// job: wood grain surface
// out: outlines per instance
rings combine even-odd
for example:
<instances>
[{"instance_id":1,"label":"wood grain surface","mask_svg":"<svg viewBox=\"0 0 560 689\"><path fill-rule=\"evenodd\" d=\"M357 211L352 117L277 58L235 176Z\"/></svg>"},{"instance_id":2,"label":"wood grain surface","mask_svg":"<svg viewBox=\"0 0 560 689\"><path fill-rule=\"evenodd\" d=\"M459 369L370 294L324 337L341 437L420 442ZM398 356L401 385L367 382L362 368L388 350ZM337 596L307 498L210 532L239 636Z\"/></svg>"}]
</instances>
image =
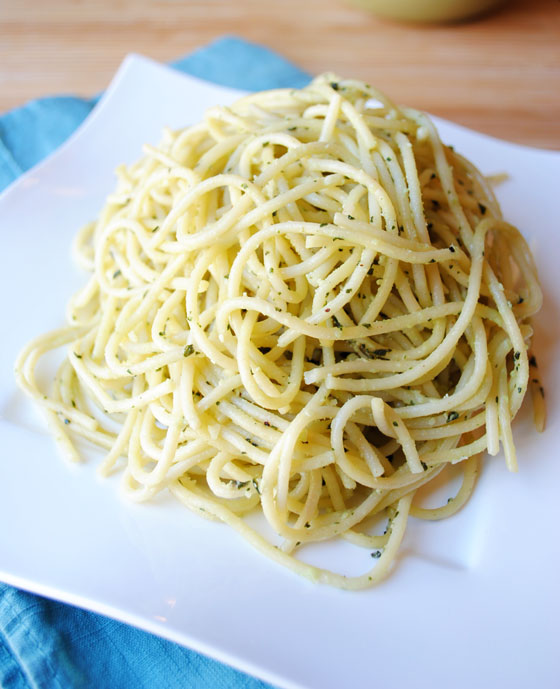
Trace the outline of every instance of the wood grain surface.
<instances>
[{"instance_id":1,"label":"wood grain surface","mask_svg":"<svg viewBox=\"0 0 560 689\"><path fill-rule=\"evenodd\" d=\"M0 0L0 113L34 98L49 94L70 93L90 96L104 88L127 52L137 52L162 61L178 58L222 35L236 35L267 46L314 74L327 70L370 81L396 100L504 139L545 148L560 149L560 0L512 0L501 10L469 23L440 26L407 25L380 19L342 0Z\"/></svg>"}]
</instances>

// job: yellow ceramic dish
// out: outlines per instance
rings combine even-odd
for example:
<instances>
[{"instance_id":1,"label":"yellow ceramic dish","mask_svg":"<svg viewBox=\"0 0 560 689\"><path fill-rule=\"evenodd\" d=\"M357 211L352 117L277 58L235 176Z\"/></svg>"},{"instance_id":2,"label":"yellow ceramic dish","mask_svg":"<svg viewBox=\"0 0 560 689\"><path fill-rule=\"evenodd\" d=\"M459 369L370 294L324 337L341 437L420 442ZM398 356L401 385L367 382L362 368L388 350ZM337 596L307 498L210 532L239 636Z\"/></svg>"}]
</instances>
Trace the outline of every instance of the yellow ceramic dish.
<instances>
[{"instance_id":1,"label":"yellow ceramic dish","mask_svg":"<svg viewBox=\"0 0 560 689\"><path fill-rule=\"evenodd\" d=\"M504 0L352 0L353 3L370 10L378 15L399 20L421 22L452 22L467 19L492 9L504 3Z\"/></svg>"}]
</instances>

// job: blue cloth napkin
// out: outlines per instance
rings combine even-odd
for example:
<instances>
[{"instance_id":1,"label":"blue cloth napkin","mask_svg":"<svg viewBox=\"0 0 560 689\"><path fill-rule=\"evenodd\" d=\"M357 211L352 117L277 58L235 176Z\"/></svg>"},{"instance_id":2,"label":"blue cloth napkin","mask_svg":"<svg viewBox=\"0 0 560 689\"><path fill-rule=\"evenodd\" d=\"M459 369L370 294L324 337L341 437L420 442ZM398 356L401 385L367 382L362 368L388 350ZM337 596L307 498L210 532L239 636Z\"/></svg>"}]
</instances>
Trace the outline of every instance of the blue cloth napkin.
<instances>
[{"instance_id":1,"label":"blue cloth napkin","mask_svg":"<svg viewBox=\"0 0 560 689\"><path fill-rule=\"evenodd\" d=\"M155 689L260 689L270 685L166 640L105 617L30 594L0 583L0 688L5 689ZM62 143L88 115L97 101L66 96L40 99L0 116L0 191ZM280 57L263 48L232 37L226 37L174 63L177 69L222 85L248 90L259 90L278 87L301 87L309 81L309 76Z\"/></svg>"}]
</instances>

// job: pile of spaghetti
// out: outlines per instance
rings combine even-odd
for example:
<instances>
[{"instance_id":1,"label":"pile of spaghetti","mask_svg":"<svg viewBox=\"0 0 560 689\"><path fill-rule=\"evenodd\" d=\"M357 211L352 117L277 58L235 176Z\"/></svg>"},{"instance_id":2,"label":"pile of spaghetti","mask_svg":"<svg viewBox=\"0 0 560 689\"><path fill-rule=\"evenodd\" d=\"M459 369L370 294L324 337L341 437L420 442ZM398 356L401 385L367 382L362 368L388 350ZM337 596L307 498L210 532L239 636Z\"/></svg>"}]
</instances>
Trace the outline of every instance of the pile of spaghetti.
<instances>
[{"instance_id":1,"label":"pile of spaghetti","mask_svg":"<svg viewBox=\"0 0 560 689\"><path fill-rule=\"evenodd\" d=\"M88 284L69 302L67 327L35 339L16 363L19 382L45 410L52 430L66 454L77 460L76 435L108 450L100 472L123 468L125 492L141 501L166 488L198 514L227 522L273 559L306 576L345 588L361 588L377 582L389 572L410 515L435 520L459 510L474 488L480 453L504 450L508 468L517 469L511 426L531 380L536 381L536 425L544 425L542 393L528 350L533 332L528 319L540 309L541 297L534 261L520 232L504 220L488 183L467 159L442 144L428 116L396 105L365 83L323 75L301 90L274 90L244 97L232 106L211 108L202 123L179 131L166 131L159 147L146 146L143 160L118 170L118 184L98 218L79 233L75 247L78 260L91 274ZM376 551L364 574L353 578L312 566L297 557L305 544L339 537ZM461 465L464 479L458 494L441 508L425 509L414 494L450 463ZM50 391L39 389L35 367L43 353L65 345L67 352ZM274 544L248 526L243 516L258 508L282 542Z\"/></svg>"}]
</instances>

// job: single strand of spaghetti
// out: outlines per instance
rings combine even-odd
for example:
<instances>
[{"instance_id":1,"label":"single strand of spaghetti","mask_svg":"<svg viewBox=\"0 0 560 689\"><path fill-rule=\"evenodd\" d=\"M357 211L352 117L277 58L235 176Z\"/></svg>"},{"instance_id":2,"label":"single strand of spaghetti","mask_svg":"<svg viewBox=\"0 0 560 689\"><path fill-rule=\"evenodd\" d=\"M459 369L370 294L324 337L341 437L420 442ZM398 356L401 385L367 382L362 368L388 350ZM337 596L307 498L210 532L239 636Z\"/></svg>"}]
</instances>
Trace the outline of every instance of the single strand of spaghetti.
<instances>
[{"instance_id":1,"label":"single strand of spaghetti","mask_svg":"<svg viewBox=\"0 0 560 689\"><path fill-rule=\"evenodd\" d=\"M486 437L484 436L471 442L452 449L437 450L423 453L423 461L430 466L435 464L446 463L454 464L462 461L475 454L478 454L486 450L487 444Z\"/></svg>"},{"instance_id":2,"label":"single strand of spaghetti","mask_svg":"<svg viewBox=\"0 0 560 689\"><path fill-rule=\"evenodd\" d=\"M142 407L172 391L174 387L173 381L169 379L136 395L120 400L112 400L100 384L81 361L73 357L72 364L77 374L81 381L101 407L109 413L124 412L136 407Z\"/></svg>"},{"instance_id":3,"label":"single strand of spaghetti","mask_svg":"<svg viewBox=\"0 0 560 689\"><path fill-rule=\"evenodd\" d=\"M404 171L406 178L408 189L408 196L410 200L410 208L414 221L414 225L418 239L430 244L430 239L426 224L423 208L422 193L418 177L418 171L413 148L411 141L401 132L395 133L395 140L399 148L404 165Z\"/></svg>"},{"instance_id":4,"label":"single strand of spaghetti","mask_svg":"<svg viewBox=\"0 0 560 689\"><path fill-rule=\"evenodd\" d=\"M355 426L353 432L349 422L357 409L371 405L371 398L367 396L357 396L345 403L334 417L331 423L331 442L332 448L335 454L335 458L338 463L344 462L345 451L343 437L345 431L351 441L355 444L360 454L374 477L380 476L384 473L384 469L377 452L375 448L365 441L359 430Z\"/></svg>"},{"instance_id":5,"label":"single strand of spaghetti","mask_svg":"<svg viewBox=\"0 0 560 689\"><path fill-rule=\"evenodd\" d=\"M256 468L251 464L244 467L239 466L240 459L230 455L231 459L228 463L224 465L224 470L227 476L229 476L231 480L242 482L251 481L253 477L253 474L246 470L249 468L254 470Z\"/></svg>"},{"instance_id":6,"label":"single strand of spaghetti","mask_svg":"<svg viewBox=\"0 0 560 689\"><path fill-rule=\"evenodd\" d=\"M334 138L334 134L336 127L341 104L341 98L339 94L334 94L329 103L327 112L324 118L319 141L328 141Z\"/></svg>"},{"instance_id":7,"label":"single strand of spaghetti","mask_svg":"<svg viewBox=\"0 0 560 689\"><path fill-rule=\"evenodd\" d=\"M472 417L451 423L444 423L444 425L438 426L432 428L416 429L412 429L407 423L411 437L416 441L421 441L457 436L473 431L485 425L486 421L486 416L484 410Z\"/></svg>"},{"instance_id":8,"label":"single strand of spaghetti","mask_svg":"<svg viewBox=\"0 0 560 689\"><path fill-rule=\"evenodd\" d=\"M194 438L196 439L186 441L182 440L176 451L173 468L175 472L175 466L180 464L188 469L214 456L216 451L213 447L209 446L206 439L201 437Z\"/></svg>"},{"instance_id":9,"label":"single strand of spaghetti","mask_svg":"<svg viewBox=\"0 0 560 689\"><path fill-rule=\"evenodd\" d=\"M317 469L322 469L335 463L334 453L330 450L325 451L321 451L321 447L317 447L309 442L306 446L306 451L315 453L304 457L302 457L295 455L293 459L293 472L302 472L311 471Z\"/></svg>"},{"instance_id":10,"label":"single strand of spaghetti","mask_svg":"<svg viewBox=\"0 0 560 689\"><path fill-rule=\"evenodd\" d=\"M401 446L411 473L419 473L424 471L418 455L416 445L404 422L397 412L395 411L380 398L372 397L370 401L374 422L381 432L387 436L396 438Z\"/></svg>"},{"instance_id":11,"label":"single strand of spaghetti","mask_svg":"<svg viewBox=\"0 0 560 689\"><path fill-rule=\"evenodd\" d=\"M247 431L259 439L259 444L271 448L278 442L281 437L281 433L277 430L265 425L255 418L238 408L230 402L225 400L220 402L220 411L238 427Z\"/></svg>"},{"instance_id":12,"label":"single strand of spaghetti","mask_svg":"<svg viewBox=\"0 0 560 689\"><path fill-rule=\"evenodd\" d=\"M73 335L78 329L72 327L53 331L46 335L35 338L25 347L17 358L15 368L16 378L20 387L36 400L42 408L54 415L60 414L71 421L94 431L98 425L96 420L74 408L54 401L42 393L37 384L35 377L35 368L40 357L46 352L68 343Z\"/></svg>"},{"instance_id":13,"label":"single strand of spaghetti","mask_svg":"<svg viewBox=\"0 0 560 689\"><path fill-rule=\"evenodd\" d=\"M273 508L283 521L287 518L287 499L293 452L301 434L315 419L323 418L320 407L327 393L324 386L319 388L310 401L296 416L283 434L281 439L271 452L263 473L262 497L264 513L268 518ZM268 511L264 509L265 496L267 496ZM277 494L273 497L273 485Z\"/></svg>"},{"instance_id":14,"label":"single strand of spaghetti","mask_svg":"<svg viewBox=\"0 0 560 689\"><path fill-rule=\"evenodd\" d=\"M508 375L506 367L503 365L498 374L498 392L499 396L498 409L498 420L500 432L500 436L508 470L513 472L517 472L518 468L516 453L511 430L511 423L512 415L511 411L512 405L508 388Z\"/></svg>"},{"instance_id":15,"label":"single strand of spaghetti","mask_svg":"<svg viewBox=\"0 0 560 689\"><path fill-rule=\"evenodd\" d=\"M504 327L510 338L515 353L516 365L511 375L515 382L510 400L511 415L515 416L521 405L527 386L529 378L529 370L526 346L517 321L503 293L503 288L496 278L490 266L485 264L485 278L495 303L503 320Z\"/></svg>"},{"instance_id":16,"label":"single strand of spaghetti","mask_svg":"<svg viewBox=\"0 0 560 689\"><path fill-rule=\"evenodd\" d=\"M429 323L432 328L431 336L423 340L421 344L417 346L409 346L405 349L400 349L395 346L384 355L391 361L405 361L409 364L414 360L424 358L429 354L442 342L447 325L447 319L438 319ZM379 346L375 346L372 349L382 348Z\"/></svg>"},{"instance_id":17,"label":"single strand of spaghetti","mask_svg":"<svg viewBox=\"0 0 560 689\"><path fill-rule=\"evenodd\" d=\"M393 160L394 154L392 149L384 142L380 140L378 144L378 150L372 153L372 160L375 166L376 175L387 192L394 206L400 214L400 203L403 202L399 198L396 191L395 184L392 173L394 168L388 164ZM401 171L397 163L396 170Z\"/></svg>"},{"instance_id":18,"label":"single strand of spaghetti","mask_svg":"<svg viewBox=\"0 0 560 689\"><path fill-rule=\"evenodd\" d=\"M161 491L162 487L161 485L155 486L145 486L137 482L133 477L128 467L124 470L121 481L120 488L123 495L128 499L137 503L146 502L152 499Z\"/></svg>"},{"instance_id":19,"label":"single strand of spaghetti","mask_svg":"<svg viewBox=\"0 0 560 689\"><path fill-rule=\"evenodd\" d=\"M303 510L301 512L295 524L296 529L307 524L311 529L312 525L311 523L318 511L318 505L322 490L322 473L320 469L319 469L308 472L309 478L309 485Z\"/></svg>"},{"instance_id":20,"label":"single strand of spaghetti","mask_svg":"<svg viewBox=\"0 0 560 689\"><path fill-rule=\"evenodd\" d=\"M148 172L144 177L145 186L141 187L138 192L138 196L135 200L135 216L141 216L142 204L153 188L161 181L163 184L170 183L173 178L179 178L189 183L195 183L198 179L195 172L189 167L183 165L180 160L174 157L172 150L167 151L148 144L143 144L142 151L146 157L159 164L154 171Z\"/></svg>"},{"instance_id":21,"label":"single strand of spaghetti","mask_svg":"<svg viewBox=\"0 0 560 689\"><path fill-rule=\"evenodd\" d=\"M395 282L395 286L402 301L408 312L420 311L421 307L416 298L412 290L409 278L405 276L403 272L399 269ZM432 305L432 301L430 299L430 305Z\"/></svg>"},{"instance_id":22,"label":"single strand of spaghetti","mask_svg":"<svg viewBox=\"0 0 560 689\"><path fill-rule=\"evenodd\" d=\"M333 509L336 512L341 512L345 511L346 507L344 500L342 496L339 483L336 477L336 475L331 466L325 466L322 470L322 475L325 482L326 489Z\"/></svg>"},{"instance_id":23,"label":"single strand of spaghetti","mask_svg":"<svg viewBox=\"0 0 560 689\"><path fill-rule=\"evenodd\" d=\"M382 535L371 535L359 532L354 529L350 529L341 536L346 541L363 548L378 549L382 550L387 544L389 537L389 533L387 532Z\"/></svg>"},{"instance_id":24,"label":"single strand of spaghetti","mask_svg":"<svg viewBox=\"0 0 560 689\"><path fill-rule=\"evenodd\" d=\"M132 431L134 425L137 421L139 410L133 409L127 413L127 417L116 439L109 452L105 457L103 461L98 467L97 471L102 476L108 476L111 470L120 457L126 455L126 451ZM138 394L140 388L142 384L138 378L133 384L133 394Z\"/></svg>"},{"instance_id":25,"label":"single strand of spaghetti","mask_svg":"<svg viewBox=\"0 0 560 689\"><path fill-rule=\"evenodd\" d=\"M316 289L320 287L325 279L327 279L331 272L335 270L339 262L339 252L335 252L335 248L331 246L330 256L319 266L308 274L308 282Z\"/></svg>"},{"instance_id":26,"label":"single strand of spaghetti","mask_svg":"<svg viewBox=\"0 0 560 689\"><path fill-rule=\"evenodd\" d=\"M53 397L67 406L71 406L75 396L75 386L74 384L76 380L75 372L67 359L64 359L61 364L55 376L56 384L53 393Z\"/></svg>"},{"instance_id":27,"label":"single strand of spaghetti","mask_svg":"<svg viewBox=\"0 0 560 689\"><path fill-rule=\"evenodd\" d=\"M105 360L108 366L107 372L111 378L120 377L125 377L131 375L141 375L145 373L149 370L154 370L178 361L182 358L184 346L174 346L169 350L147 357L142 361L134 363L126 361L121 361L119 357L119 350L122 344L121 333L115 332L109 339L104 350Z\"/></svg>"},{"instance_id":28,"label":"single strand of spaghetti","mask_svg":"<svg viewBox=\"0 0 560 689\"><path fill-rule=\"evenodd\" d=\"M321 470L316 470L309 473L311 477L309 481L309 485L305 501L303 508L300 512L295 523L295 528L301 528L302 525L308 528L312 528L312 520L318 510L318 506L321 495ZM292 553L297 546L300 545L301 541L285 540L280 547L285 553Z\"/></svg>"},{"instance_id":29,"label":"single strand of spaghetti","mask_svg":"<svg viewBox=\"0 0 560 689\"><path fill-rule=\"evenodd\" d=\"M146 486L156 486L164 480L165 476L174 460L181 426L180 420L176 420L167 430L160 455L157 460L156 466L149 471L145 471L141 468L137 468L134 478ZM178 399L175 395L174 404L174 413L178 412Z\"/></svg>"},{"instance_id":30,"label":"single strand of spaghetti","mask_svg":"<svg viewBox=\"0 0 560 689\"><path fill-rule=\"evenodd\" d=\"M522 306L516 305L517 312L520 318L534 314L542 307L542 291L538 282L538 276L534 261L529 248L525 240L517 229L504 222L501 222L497 224L496 230L508 234L507 242L507 246L513 257L523 277L528 293L524 298Z\"/></svg>"},{"instance_id":31,"label":"single strand of spaghetti","mask_svg":"<svg viewBox=\"0 0 560 689\"><path fill-rule=\"evenodd\" d=\"M303 501L305 500L310 487L311 479L311 472L303 472L299 474L294 473L294 479L295 485L289 490L289 497L290 503L294 505L298 502L301 506Z\"/></svg>"},{"instance_id":32,"label":"single strand of spaghetti","mask_svg":"<svg viewBox=\"0 0 560 689\"><path fill-rule=\"evenodd\" d=\"M265 540L259 533L252 529L242 520L225 507L203 497L196 489L193 483L189 482L188 487L178 481L170 487L172 493L184 504L196 513L202 510L212 513L238 532L258 550L273 560L313 581L318 580L317 568L297 560Z\"/></svg>"},{"instance_id":33,"label":"single strand of spaghetti","mask_svg":"<svg viewBox=\"0 0 560 689\"><path fill-rule=\"evenodd\" d=\"M417 490L423 486L429 483L441 473L445 467L445 463L439 465L431 466L424 470L422 474L411 475L408 471L408 476L414 479L407 483L401 482L403 484L384 492L382 498L372 513L373 517L387 510L394 516L396 504L404 495L414 495ZM452 449L456 441L448 439L440 443L447 449ZM404 467L405 473L409 470L405 463ZM398 467L397 472L402 471L403 467ZM390 529L390 522L388 526Z\"/></svg>"},{"instance_id":34,"label":"single strand of spaghetti","mask_svg":"<svg viewBox=\"0 0 560 689\"><path fill-rule=\"evenodd\" d=\"M369 224L359 220L348 218L348 216L341 213L336 213L333 219L336 226L350 231L355 234L343 234L344 238L351 242L356 233L364 245L372 248L379 247L381 253L398 259L406 263L422 263L439 262L448 261L455 257L449 249L438 249L426 243L393 235L385 230L377 230ZM373 244L373 239L379 239L379 244ZM427 260L417 258L419 254Z\"/></svg>"},{"instance_id":35,"label":"single strand of spaghetti","mask_svg":"<svg viewBox=\"0 0 560 689\"><path fill-rule=\"evenodd\" d=\"M368 151L376 148L377 144L377 140L365 122L361 114L356 109L350 101L346 99L341 99L340 109L342 113L352 125L355 131L357 140L360 147Z\"/></svg>"},{"instance_id":36,"label":"single strand of spaghetti","mask_svg":"<svg viewBox=\"0 0 560 689\"><path fill-rule=\"evenodd\" d=\"M277 236L269 241L271 245L276 245L279 251L286 268L293 266L299 266L302 260L301 255L301 246L294 244L294 240L300 242L304 239L299 235ZM294 276L296 285L295 292L303 297L306 293L302 291L302 287L308 288L308 284L304 274ZM277 275L283 279L279 268Z\"/></svg>"},{"instance_id":37,"label":"single strand of spaghetti","mask_svg":"<svg viewBox=\"0 0 560 689\"><path fill-rule=\"evenodd\" d=\"M544 390L538 378L531 378L530 387L533 406L533 422L538 432L543 432L546 425L546 407L544 397Z\"/></svg>"},{"instance_id":38,"label":"single strand of spaghetti","mask_svg":"<svg viewBox=\"0 0 560 689\"><path fill-rule=\"evenodd\" d=\"M229 371L235 371L237 367L235 361L217 348L210 340L203 330L198 321L199 315L197 285L203 277L220 248L215 246L213 248L207 249L199 256L191 274L189 278L189 284L186 294L186 316L194 343L197 349L207 356L210 361L216 365ZM225 331L227 323L225 319L221 327ZM217 320L223 307L217 311Z\"/></svg>"},{"instance_id":39,"label":"single strand of spaghetti","mask_svg":"<svg viewBox=\"0 0 560 689\"><path fill-rule=\"evenodd\" d=\"M215 168L223 169L224 165L224 159L232 155L233 152L240 152L247 146L247 137L245 133L229 135L219 141L212 141L211 137L208 141L209 148L198 159L195 166L195 170L201 178L206 178L216 174Z\"/></svg>"},{"instance_id":40,"label":"single strand of spaghetti","mask_svg":"<svg viewBox=\"0 0 560 689\"><path fill-rule=\"evenodd\" d=\"M96 315L91 306L99 301L99 287L93 274L84 287L73 295L68 302L66 309L66 319L75 326L84 325L95 319Z\"/></svg>"},{"instance_id":41,"label":"single strand of spaghetti","mask_svg":"<svg viewBox=\"0 0 560 689\"><path fill-rule=\"evenodd\" d=\"M245 436L241 436L236 430L227 426L223 427L218 428L221 437L212 439L212 444L219 449L225 449L233 454L240 453L253 462L264 466L269 460L269 453L265 452L261 449L256 447L246 440Z\"/></svg>"},{"instance_id":42,"label":"single strand of spaghetti","mask_svg":"<svg viewBox=\"0 0 560 689\"><path fill-rule=\"evenodd\" d=\"M216 404L216 402L220 401L233 391L241 387L241 376L238 374L234 374L220 381L220 383L213 389L211 393L207 394L196 403L196 407L199 412L203 412Z\"/></svg>"},{"instance_id":43,"label":"single strand of spaghetti","mask_svg":"<svg viewBox=\"0 0 560 689\"><path fill-rule=\"evenodd\" d=\"M140 187L136 190L130 206L130 215L140 218L145 217L153 210L154 202L167 205L172 203L172 193L181 190L183 193L187 189L197 184L200 180L199 176L191 169L179 166L175 160L172 165L157 169L144 179ZM165 194L163 189L168 189Z\"/></svg>"},{"instance_id":44,"label":"single strand of spaghetti","mask_svg":"<svg viewBox=\"0 0 560 689\"><path fill-rule=\"evenodd\" d=\"M377 280L378 288L374 298L369 303L366 310L361 319L360 324L364 324L370 327L377 321L380 314L386 303L393 288L398 266L398 260L388 258L385 262L385 270L380 284Z\"/></svg>"},{"instance_id":45,"label":"single strand of spaghetti","mask_svg":"<svg viewBox=\"0 0 560 689\"><path fill-rule=\"evenodd\" d=\"M410 315L394 289L383 306L383 317L390 320L396 318ZM417 346L423 342L421 330L424 330L427 324L418 324L412 327L408 327L399 334L404 337L403 341L405 349L410 346ZM449 301L454 301L454 295L451 293ZM419 313L419 311L413 311L412 313Z\"/></svg>"},{"instance_id":46,"label":"single strand of spaghetti","mask_svg":"<svg viewBox=\"0 0 560 689\"><path fill-rule=\"evenodd\" d=\"M249 416L261 422L266 426L268 426L273 430L284 431L288 426L290 422L278 414L262 408L250 401L237 396L232 396L229 400L230 403L243 411Z\"/></svg>"},{"instance_id":47,"label":"single strand of spaghetti","mask_svg":"<svg viewBox=\"0 0 560 689\"><path fill-rule=\"evenodd\" d=\"M407 495L399 500L397 507L397 516L393 519L388 540L376 565L369 572L357 577L347 577L323 571L321 572L320 581L325 581L346 590L358 590L379 582L389 574L389 569L396 556L405 532L412 495Z\"/></svg>"},{"instance_id":48,"label":"single strand of spaghetti","mask_svg":"<svg viewBox=\"0 0 560 689\"><path fill-rule=\"evenodd\" d=\"M237 488L224 482L221 476L224 466L231 460L231 455L225 452L218 452L209 463L206 473L206 478L209 487L213 494L219 497L229 499L239 497Z\"/></svg>"},{"instance_id":49,"label":"single strand of spaghetti","mask_svg":"<svg viewBox=\"0 0 560 689\"><path fill-rule=\"evenodd\" d=\"M64 458L73 463L78 463L82 461L82 457L77 451L74 445L64 427L65 425L60 419L58 415L44 406L43 411L46 419L48 428L53 437L58 448Z\"/></svg>"},{"instance_id":50,"label":"single strand of spaghetti","mask_svg":"<svg viewBox=\"0 0 560 689\"><path fill-rule=\"evenodd\" d=\"M151 404L140 411L137 425L134 425L129 443L129 453L133 447L138 447L138 459L137 463L141 466L157 461L161 454L162 446L167 429L172 425L173 421L171 415L164 423L161 419L161 411L155 409L156 404ZM136 438L135 433L137 433L137 443L132 438Z\"/></svg>"},{"instance_id":51,"label":"single strand of spaghetti","mask_svg":"<svg viewBox=\"0 0 560 689\"><path fill-rule=\"evenodd\" d=\"M332 249L323 247L306 259L297 264L286 266L279 268L279 276L283 279L290 279L301 275L304 276L311 272L320 265L324 263L327 258L332 255Z\"/></svg>"},{"instance_id":52,"label":"single strand of spaghetti","mask_svg":"<svg viewBox=\"0 0 560 689\"><path fill-rule=\"evenodd\" d=\"M465 302L446 303L440 306L427 308L415 313L407 315L363 325L350 326L342 329L311 324L304 319L299 318L287 312L279 313L266 301L252 297L233 297L223 302L216 314L216 322L222 321L221 325L225 327L229 314L238 310L256 310L281 324L293 332L287 332L280 336L278 342L279 346L284 347L286 342L292 341L293 333L300 334L319 340L349 340L393 332L432 320L460 313L463 314L465 310ZM456 333L457 328L452 334Z\"/></svg>"},{"instance_id":53,"label":"single strand of spaghetti","mask_svg":"<svg viewBox=\"0 0 560 689\"><path fill-rule=\"evenodd\" d=\"M299 337L295 341L292 353L292 357L288 376L284 390L279 391L277 386L270 379L261 367L256 367L253 372L254 380L262 391L270 390L269 397L271 404L265 406L284 410L288 408L299 392L303 378L305 350L305 338ZM285 377L284 373L279 383L283 383Z\"/></svg>"},{"instance_id":54,"label":"single strand of spaghetti","mask_svg":"<svg viewBox=\"0 0 560 689\"><path fill-rule=\"evenodd\" d=\"M289 303L297 304L303 300L308 292L309 286L308 281L302 276L297 276L295 280L295 285L292 289L284 281L280 272L279 264L282 262L289 266L288 258L284 256L278 250L278 243L282 238L277 236L273 239L267 240L263 243L264 257L264 270L262 274L262 279L266 280L270 285L273 297L277 301L281 301Z\"/></svg>"},{"instance_id":55,"label":"single strand of spaghetti","mask_svg":"<svg viewBox=\"0 0 560 689\"><path fill-rule=\"evenodd\" d=\"M375 255L372 250L366 250L359 253L355 251L349 259L332 273L315 293L313 301L313 313L306 319L308 323L322 323L328 316L329 312L335 314L343 309L360 287ZM325 300L326 293L333 291L340 283L340 292L329 301ZM347 282L341 284L346 278Z\"/></svg>"},{"instance_id":56,"label":"single strand of spaghetti","mask_svg":"<svg viewBox=\"0 0 560 689\"><path fill-rule=\"evenodd\" d=\"M254 129L256 123L252 122L252 118L248 117L239 113L239 104L238 102L235 111L232 107L226 106L215 106L207 109L204 120L213 137L220 140L219 130L211 129L215 119L217 124L224 124L231 125L224 128L229 131L230 128L241 131L245 133Z\"/></svg>"},{"instance_id":57,"label":"single strand of spaghetti","mask_svg":"<svg viewBox=\"0 0 560 689\"><path fill-rule=\"evenodd\" d=\"M498 397L497 393L498 389L497 382L493 378L492 388L485 405L485 420L487 439L487 452L492 456L498 455L499 450L499 432L498 409Z\"/></svg>"},{"instance_id":58,"label":"single strand of spaghetti","mask_svg":"<svg viewBox=\"0 0 560 689\"><path fill-rule=\"evenodd\" d=\"M317 366L304 372L304 382L309 385L319 383L325 380L329 375L334 376L338 376L359 373L368 373L405 371L411 368L412 362L405 360L386 360L379 358L362 358L349 361L347 360L341 361L329 366Z\"/></svg>"},{"instance_id":59,"label":"single strand of spaghetti","mask_svg":"<svg viewBox=\"0 0 560 689\"><path fill-rule=\"evenodd\" d=\"M160 304L153 318L151 328L151 337L160 350L165 351L174 351L177 347L177 343L173 341L168 341L168 338L173 337L175 329L177 335L184 341L184 328L186 324L183 320L180 326L175 320L174 314L179 310L185 298L185 294L186 290L171 290L167 289L161 293ZM199 295L202 283L199 283Z\"/></svg>"},{"instance_id":60,"label":"single strand of spaghetti","mask_svg":"<svg viewBox=\"0 0 560 689\"><path fill-rule=\"evenodd\" d=\"M93 359L99 360L101 359L106 345L114 326L118 301L114 296L110 296L104 303L104 306L97 330L91 355Z\"/></svg>"},{"instance_id":61,"label":"single strand of spaghetti","mask_svg":"<svg viewBox=\"0 0 560 689\"><path fill-rule=\"evenodd\" d=\"M438 508L423 508L411 505L410 515L414 517L426 520L438 520L446 518L457 512L468 500L472 494L475 486L479 470L480 460L480 454L477 454L462 462L463 477L461 485L455 497L449 499L446 504Z\"/></svg>"},{"instance_id":62,"label":"single strand of spaghetti","mask_svg":"<svg viewBox=\"0 0 560 689\"><path fill-rule=\"evenodd\" d=\"M105 450L110 450L116 438L116 434L99 428L95 430L93 430L78 423L71 422L68 426L64 420L63 431L67 432L70 427L73 435L79 436L89 441L94 445ZM82 461L81 455L78 452L78 461ZM68 432L68 442L73 445ZM57 420L62 426L61 417L58 417Z\"/></svg>"},{"instance_id":63,"label":"single strand of spaghetti","mask_svg":"<svg viewBox=\"0 0 560 689\"><path fill-rule=\"evenodd\" d=\"M196 358L192 355L181 363L181 372L178 387L175 393L179 398L180 402L181 412L189 426L194 429L200 428L202 421L199 412L199 408L194 404L193 395L193 384L196 367Z\"/></svg>"},{"instance_id":64,"label":"single strand of spaghetti","mask_svg":"<svg viewBox=\"0 0 560 689\"><path fill-rule=\"evenodd\" d=\"M167 395L159 398L151 402L148 407L154 419L153 431L157 436L161 435L161 429L169 427L173 422L172 408L173 402L173 397L174 393ZM147 377L147 385L153 385L163 381L167 377L156 371ZM184 425L184 430L188 427Z\"/></svg>"},{"instance_id":65,"label":"single strand of spaghetti","mask_svg":"<svg viewBox=\"0 0 560 689\"><path fill-rule=\"evenodd\" d=\"M93 272L94 260L94 256L91 244L92 236L96 223L91 222L84 225L77 233L71 244L71 253L72 259L76 261L77 265L85 271L89 272Z\"/></svg>"}]
</instances>

